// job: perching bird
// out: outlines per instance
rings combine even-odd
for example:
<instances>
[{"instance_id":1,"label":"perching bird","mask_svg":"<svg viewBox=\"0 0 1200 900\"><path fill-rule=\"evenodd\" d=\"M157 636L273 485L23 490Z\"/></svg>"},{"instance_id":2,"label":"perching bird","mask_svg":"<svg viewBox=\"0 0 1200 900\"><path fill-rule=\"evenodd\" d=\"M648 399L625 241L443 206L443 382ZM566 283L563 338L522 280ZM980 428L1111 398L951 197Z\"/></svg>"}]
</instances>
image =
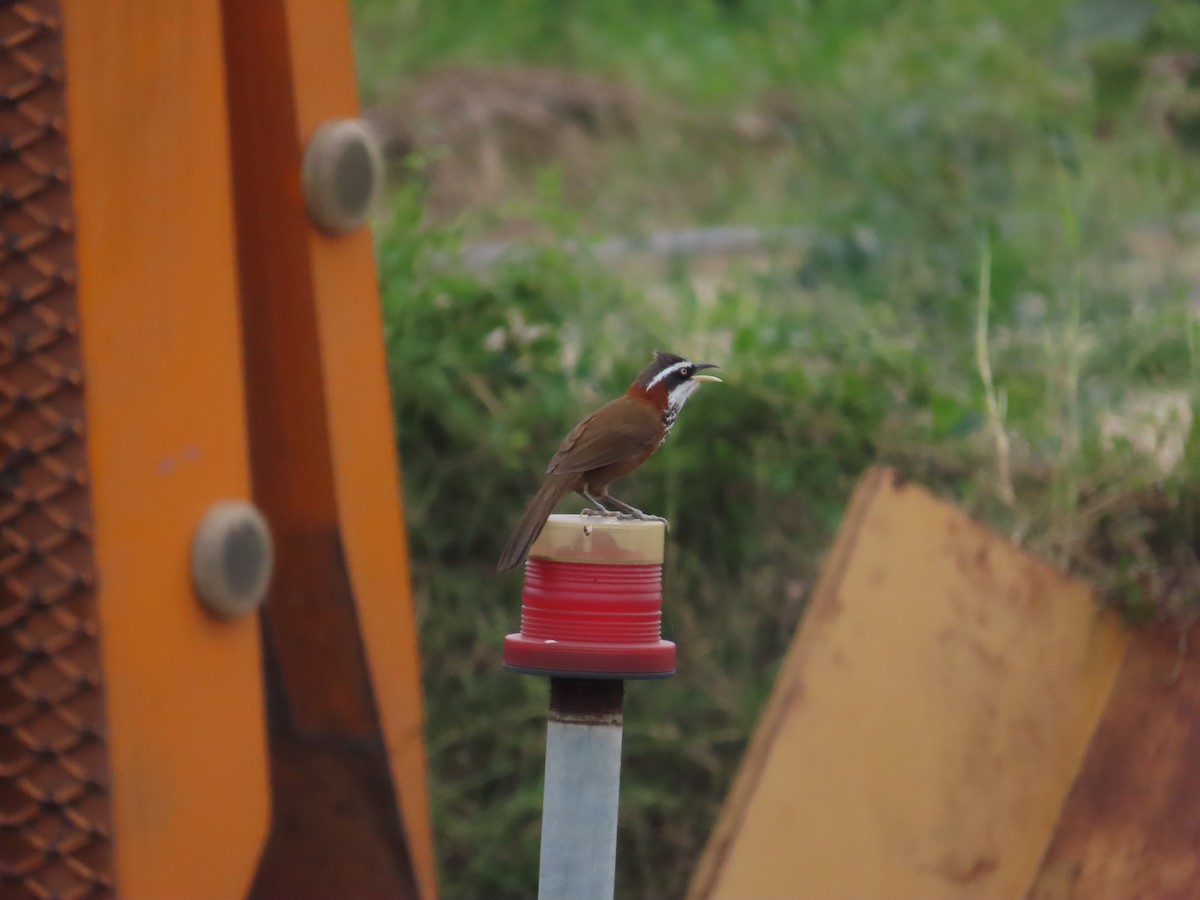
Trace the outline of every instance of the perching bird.
<instances>
[{"instance_id":1,"label":"perching bird","mask_svg":"<svg viewBox=\"0 0 1200 900\"><path fill-rule=\"evenodd\" d=\"M610 484L640 466L666 439L680 410L701 382L721 382L715 375L699 374L702 369L718 368L715 364L692 362L674 354L656 350L653 361L637 376L624 395L597 409L571 430L548 465L546 479L526 508L499 558L497 570L503 573L524 561L553 509L562 497L572 491L579 493L602 513L608 513L607 502L629 517L662 521L660 517L647 515L607 493Z\"/></svg>"}]
</instances>

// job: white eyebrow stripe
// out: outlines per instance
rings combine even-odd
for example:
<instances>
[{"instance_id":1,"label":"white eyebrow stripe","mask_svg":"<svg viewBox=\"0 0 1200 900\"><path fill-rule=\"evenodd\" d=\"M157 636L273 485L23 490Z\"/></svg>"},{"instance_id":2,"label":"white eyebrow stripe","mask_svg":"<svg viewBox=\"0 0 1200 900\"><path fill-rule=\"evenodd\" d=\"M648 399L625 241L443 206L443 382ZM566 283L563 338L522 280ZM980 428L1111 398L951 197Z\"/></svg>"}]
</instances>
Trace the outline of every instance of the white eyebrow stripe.
<instances>
[{"instance_id":1,"label":"white eyebrow stripe","mask_svg":"<svg viewBox=\"0 0 1200 900\"><path fill-rule=\"evenodd\" d=\"M672 373L691 366L691 363L685 360L672 365L661 372L650 381L646 388L647 391L651 389L666 377Z\"/></svg>"}]
</instances>

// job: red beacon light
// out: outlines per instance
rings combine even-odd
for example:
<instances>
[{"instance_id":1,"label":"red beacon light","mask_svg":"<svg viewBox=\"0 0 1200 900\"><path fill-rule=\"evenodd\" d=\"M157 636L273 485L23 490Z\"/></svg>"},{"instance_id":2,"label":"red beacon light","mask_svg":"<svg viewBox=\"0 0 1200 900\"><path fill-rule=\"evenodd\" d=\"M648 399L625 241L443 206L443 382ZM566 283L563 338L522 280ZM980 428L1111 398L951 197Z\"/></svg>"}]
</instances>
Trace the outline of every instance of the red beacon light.
<instances>
[{"instance_id":1,"label":"red beacon light","mask_svg":"<svg viewBox=\"0 0 1200 900\"><path fill-rule=\"evenodd\" d=\"M652 679L669 677L675 673L676 646L661 638L662 598L662 568L666 532L662 522L570 515L551 515L526 562L520 632L505 637L503 662L510 671L558 678L611 679Z\"/></svg>"}]
</instances>

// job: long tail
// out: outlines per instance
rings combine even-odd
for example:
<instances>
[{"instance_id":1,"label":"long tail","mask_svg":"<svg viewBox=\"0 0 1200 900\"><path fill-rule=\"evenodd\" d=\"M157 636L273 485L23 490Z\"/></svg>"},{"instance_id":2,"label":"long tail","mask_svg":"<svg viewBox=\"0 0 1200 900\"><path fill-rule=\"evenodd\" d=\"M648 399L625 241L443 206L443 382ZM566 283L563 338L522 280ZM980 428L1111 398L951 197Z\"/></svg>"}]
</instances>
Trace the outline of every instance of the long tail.
<instances>
[{"instance_id":1,"label":"long tail","mask_svg":"<svg viewBox=\"0 0 1200 900\"><path fill-rule=\"evenodd\" d=\"M541 532L550 514L560 499L569 492L577 477L574 473L547 476L541 487L527 506L519 522L510 535L497 564L497 572L503 572L513 568L525 560L531 547Z\"/></svg>"}]
</instances>

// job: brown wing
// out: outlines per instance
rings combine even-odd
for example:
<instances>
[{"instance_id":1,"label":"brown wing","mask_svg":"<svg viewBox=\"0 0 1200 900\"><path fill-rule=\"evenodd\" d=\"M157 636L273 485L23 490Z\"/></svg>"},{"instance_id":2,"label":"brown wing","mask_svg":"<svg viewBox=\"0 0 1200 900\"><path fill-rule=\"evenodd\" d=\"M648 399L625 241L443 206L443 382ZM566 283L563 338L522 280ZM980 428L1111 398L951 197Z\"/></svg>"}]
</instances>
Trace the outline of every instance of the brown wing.
<instances>
[{"instance_id":1,"label":"brown wing","mask_svg":"<svg viewBox=\"0 0 1200 900\"><path fill-rule=\"evenodd\" d=\"M660 439L662 426L660 414L648 404L622 397L610 402L593 413L577 425L565 438L546 469L548 474L574 473L585 472L646 454Z\"/></svg>"}]
</instances>

